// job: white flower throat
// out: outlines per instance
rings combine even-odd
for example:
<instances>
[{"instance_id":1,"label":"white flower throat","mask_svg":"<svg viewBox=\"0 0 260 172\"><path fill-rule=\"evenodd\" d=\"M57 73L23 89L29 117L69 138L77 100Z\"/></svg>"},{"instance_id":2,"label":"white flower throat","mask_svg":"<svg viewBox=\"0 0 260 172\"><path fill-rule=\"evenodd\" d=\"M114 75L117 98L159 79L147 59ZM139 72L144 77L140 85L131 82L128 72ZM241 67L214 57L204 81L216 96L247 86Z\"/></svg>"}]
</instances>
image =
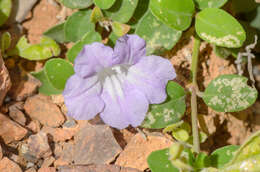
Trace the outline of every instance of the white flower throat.
<instances>
[{"instance_id":1,"label":"white flower throat","mask_svg":"<svg viewBox=\"0 0 260 172\"><path fill-rule=\"evenodd\" d=\"M105 68L99 72L98 73L98 79L103 87L103 90L107 91L114 100L117 100L117 97L121 98L124 96L123 89L123 84L126 79L130 65L126 64L122 64L118 65L113 65L115 66Z\"/></svg>"}]
</instances>

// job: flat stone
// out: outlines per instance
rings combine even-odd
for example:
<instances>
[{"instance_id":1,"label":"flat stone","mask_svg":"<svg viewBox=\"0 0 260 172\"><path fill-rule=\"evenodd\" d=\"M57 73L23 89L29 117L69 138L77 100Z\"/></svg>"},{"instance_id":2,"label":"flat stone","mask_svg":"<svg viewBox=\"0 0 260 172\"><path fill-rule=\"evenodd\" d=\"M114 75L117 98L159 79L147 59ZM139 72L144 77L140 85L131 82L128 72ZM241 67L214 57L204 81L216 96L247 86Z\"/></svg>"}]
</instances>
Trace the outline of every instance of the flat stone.
<instances>
[{"instance_id":1,"label":"flat stone","mask_svg":"<svg viewBox=\"0 0 260 172\"><path fill-rule=\"evenodd\" d=\"M29 129L34 133L38 133L40 131L41 127L41 125L39 121L37 120L32 120L27 126L28 130Z\"/></svg>"},{"instance_id":2,"label":"flat stone","mask_svg":"<svg viewBox=\"0 0 260 172\"><path fill-rule=\"evenodd\" d=\"M142 171L148 168L147 159L149 155L151 152L169 147L172 145L172 141L158 134L159 135L148 135L146 139L139 133L132 137L132 138L123 151L122 151L117 159L115 164L121 166L125 167L129 167L138 169Z\"/></svg>"},{"instance_id":3,"label":"flat stone","mask_svg":"<svg viewBox=\"0 0 260 172\"><path fill-rule=\"evenodd\" d=\"M20 67L19 66L15 66L15 68L9 70L12 83L12 86L8 94L11 98L17 101L22 101L26 99L27 97L31 96L36 93L38 88L41 84L39 80L36 79L25 71Z\"/></svg>"},{"instance_id":4,"label":"flat stone","mask_svg":"<svg viewBox=\"0 0 260 172\"><path fill-rule=\"evenodd\" d=\"M68 140L70 139L76 134L77 128L51 128L53 127L44 126L41 131L44 132L49 135L51 140L55 142L59 142Z\"/></svg>"},{"instance_id":5,"label":"flat stone","mask_svg":"<svg viewBox=\"0 0 260 172\"><path fill-rule=\"evenodd\" d=\"M0 113L0 135L6 144L7 144L13 141L17 141L22 139L27 133L28 131L24 128L4 115Z\"/></svg>"},{"instance_id":6,"label":"flat stone","mask_svg":"<svg viewBox=\"0 0 260 172\"><path fill-rule=\"evenodd\" d=\"M35 168L32 167L32 168L27 169L25 172L37 172Z\"/></svg>"},{"instance_id":7,"label":"flat stone","mask_svg":"<svg viewBox=\"0 0 260 172\"><path fill-rule=\"evenodd\" d=\"M56 168L54 167L42 167L37 171L40 172L56 172Z\"/></svg>"},{"instance_id":8,"label":"flat stone","mask_svg":"<svg viewBox=\"0 0 260 172\"><path fill-rule=\"evenodd\" d=\"M79 131L74 137L74 142L70 142L65 144L64 146L63 153L61 156L62 159L66 161L74 161L75 164L107 164L114 160L116 156L120 153L122 149L116 141L111 130L108 126L104 125L92 125L87 122L84 122L84 124L78 124L82 126Z\"/></svg>"},{"instance_id":9,"label":"flat stone","mask_svg":"<svg viewBox=\"0 0 260 172\"><path fill-rule=\"evenodd\" d=\"M0 106L1 106L6 95L8 91L11 87L11 81L9 75L9 73L4 64L4 62L0 53Z\"/></svg>"},{"instance_id":10,"label":"flat stone","mask_svg":"<svg viewBox=\"0 0 260 172\"><path fill-rule=\"evenodd\" d=\"M17 164L6 157L4 157L0 162L0 171L3 172L22 172L21 168Z\"/></svg>"},{"instance_id":11,"label":"flat stone","mask_svg":"<svg viewBox=\"0 0 260 172\"><path fill-rule=\"evenodd\" d=\"M19 105L23 103L21 102L20 101L18 105L17 103L15 104L10 106L9 109L9 114L10 118L17 122L18 123L23 126L25 126L26 122L26 118L24 114L20 109L20 108L18 107L22 105Z\"/></svg>"},{"instance_id":12,"label":"flat stone","mask_svg":"<svg viewBox=\"0 0 260 172\"><path fill-rule=\"evenodd\" d=\"M63 166L58 168L58 172L90 172L142 172L136 169L131 168L127 168L114 165L105 165L99 164L101 165L89 165L83 166L85 165L71 166Z\"/></svg>"},{"instance_id":13,"label":"flat stone","mask_svg":"<svg viewBox=\"0 0 260 172\"><path fill-rule=\"evenodd\" d=\"M52 152L48 143L48 139L46 133L40 132L34 135L31 135L28 140L28 143L23 144L21 147L21 152L24 158L28 161L32 162L36 162L38 158L39 159L42 158L46 158L50 156L52 153Z\"/></svg>"},{"instance_id":14,"label":"flat stone","mask_svg":"<svg viewBox=\"0 0 260 172\"><path fill-rule=\"evenodd\" d=\"M46 158L45 158L41 166L42 167L48 167L52 165L54 163L55 159L53 156L51 156Z\"/></svg>"},{"instance_id":15,"label":"flat stone","mask_svg":"<svg viewBox=\"0 0 260 172\"><path fill-rule=\"evenodd\" d=\"M46 96L40 94L32 97L29 97L26 101L24 107L26 113L33 119L34 119L38 120L41 124L46 125L52 127L57 127L63 124L65 120L64 116L63 115L57 105L51 102L50 98Z\"/></svg>"}]
</instances>

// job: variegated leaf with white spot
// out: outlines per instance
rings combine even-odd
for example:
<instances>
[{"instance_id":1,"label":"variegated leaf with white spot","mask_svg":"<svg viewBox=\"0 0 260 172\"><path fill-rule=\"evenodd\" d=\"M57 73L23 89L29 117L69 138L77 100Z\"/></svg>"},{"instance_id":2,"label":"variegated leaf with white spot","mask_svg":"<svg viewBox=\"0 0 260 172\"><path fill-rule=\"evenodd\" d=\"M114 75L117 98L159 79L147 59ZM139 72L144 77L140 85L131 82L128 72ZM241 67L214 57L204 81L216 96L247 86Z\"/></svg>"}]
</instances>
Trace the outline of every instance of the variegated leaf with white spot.
<instances>
[{"instance_id":1,"label":"variegated leaf with white spot","mask_svg":"<svg viewBox=\"0 0 260 172\"><path fill-rule=\"evenodd\" d=\"M163 128L169 125L180 121L182 116L184 115L186 109L185 98L185 92L183 88L178 84L172 81L170 81L167 86L166 90L167 90L168 97L167 97L166 101L160 104L155 104L150 106L148 113L142 125L142 127L147 128L151 128L156 129Z\"/></svg>"},{"instance_id":2,"label":"variegated leaf with white spot","mask_svg":"<svg viewBox=\"0 0 260 172\"><path fill-rule=\"evenodd\" d=\"M177 43L180 38L182 34L182 31L179 31L175 30L164 24L155 17L154 17L150 11L147 11L146 13L140 21L136 29L136 34L140 36L144 39L145 39L147 43L146 50L147 54L160 54L166 50L170 49Z\"/></svg>"},{"instance_id":3,"label":"variegated leaf with white spot","mask_svg":"<svg viewBox=\"0 0 260 172\"><path fill-rule=\"evenodd\" d=\"M204 94L203 97L204 102L209 106L216 111L221 112L234 112L241 111L247 108L253 104L256 100L257 96L257 90L247 85L247 78L242 76L236 75L222 75L210 82L210 83L206 89Z\"/></svg>"}]
</instances>

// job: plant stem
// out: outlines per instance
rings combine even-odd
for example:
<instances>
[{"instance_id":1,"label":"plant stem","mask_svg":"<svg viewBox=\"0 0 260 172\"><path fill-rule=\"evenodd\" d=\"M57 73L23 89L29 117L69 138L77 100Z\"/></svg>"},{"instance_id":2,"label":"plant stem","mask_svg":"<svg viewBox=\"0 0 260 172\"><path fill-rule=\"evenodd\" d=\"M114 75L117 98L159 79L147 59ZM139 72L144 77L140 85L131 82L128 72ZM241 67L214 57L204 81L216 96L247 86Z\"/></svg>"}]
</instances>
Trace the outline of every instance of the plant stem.
<instances>
[{"instance_id":1,"label":"plant stem","mask_svg":"<svg viewBox=\"0 0 260 172\"><path fill-rule=\"evenodd\" d=\"M194 37L194 42L192 58L191 70L192 74L192 81L191 100L191 111L192 125L193 143L193 147L195 152L199 153L200 149L200 144L198 128L197 109L197 93L196 93L198 89L197 82L196 78L197 78L198 61L199 57L200 43L200 39L196 34Z\"/></svg>"}]
</instances>

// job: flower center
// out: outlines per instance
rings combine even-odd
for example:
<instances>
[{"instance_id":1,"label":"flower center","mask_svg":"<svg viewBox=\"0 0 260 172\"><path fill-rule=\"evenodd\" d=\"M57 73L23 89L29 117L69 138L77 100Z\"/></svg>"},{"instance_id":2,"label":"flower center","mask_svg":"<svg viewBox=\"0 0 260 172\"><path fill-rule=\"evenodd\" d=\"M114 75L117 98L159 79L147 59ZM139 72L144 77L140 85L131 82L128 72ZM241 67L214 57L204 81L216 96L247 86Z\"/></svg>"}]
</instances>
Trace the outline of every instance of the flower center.
<instances>
[{"instance_id":1,"label":"flower center","mask_svg":"<svg viewBox=\"0 0 260 172\"><path fill-rule=\"evenodd\" d=\"M130 65L126 64L121 64L119 65L115 65L111 67L104 68L102 71L98 72L98 78L100 82L103 87L103 90L108 92L113 99L116 100L117 97L121 98L124 96L123 91L123 84L126 79L126 78Z\"/></svg>"}]
</instances>

